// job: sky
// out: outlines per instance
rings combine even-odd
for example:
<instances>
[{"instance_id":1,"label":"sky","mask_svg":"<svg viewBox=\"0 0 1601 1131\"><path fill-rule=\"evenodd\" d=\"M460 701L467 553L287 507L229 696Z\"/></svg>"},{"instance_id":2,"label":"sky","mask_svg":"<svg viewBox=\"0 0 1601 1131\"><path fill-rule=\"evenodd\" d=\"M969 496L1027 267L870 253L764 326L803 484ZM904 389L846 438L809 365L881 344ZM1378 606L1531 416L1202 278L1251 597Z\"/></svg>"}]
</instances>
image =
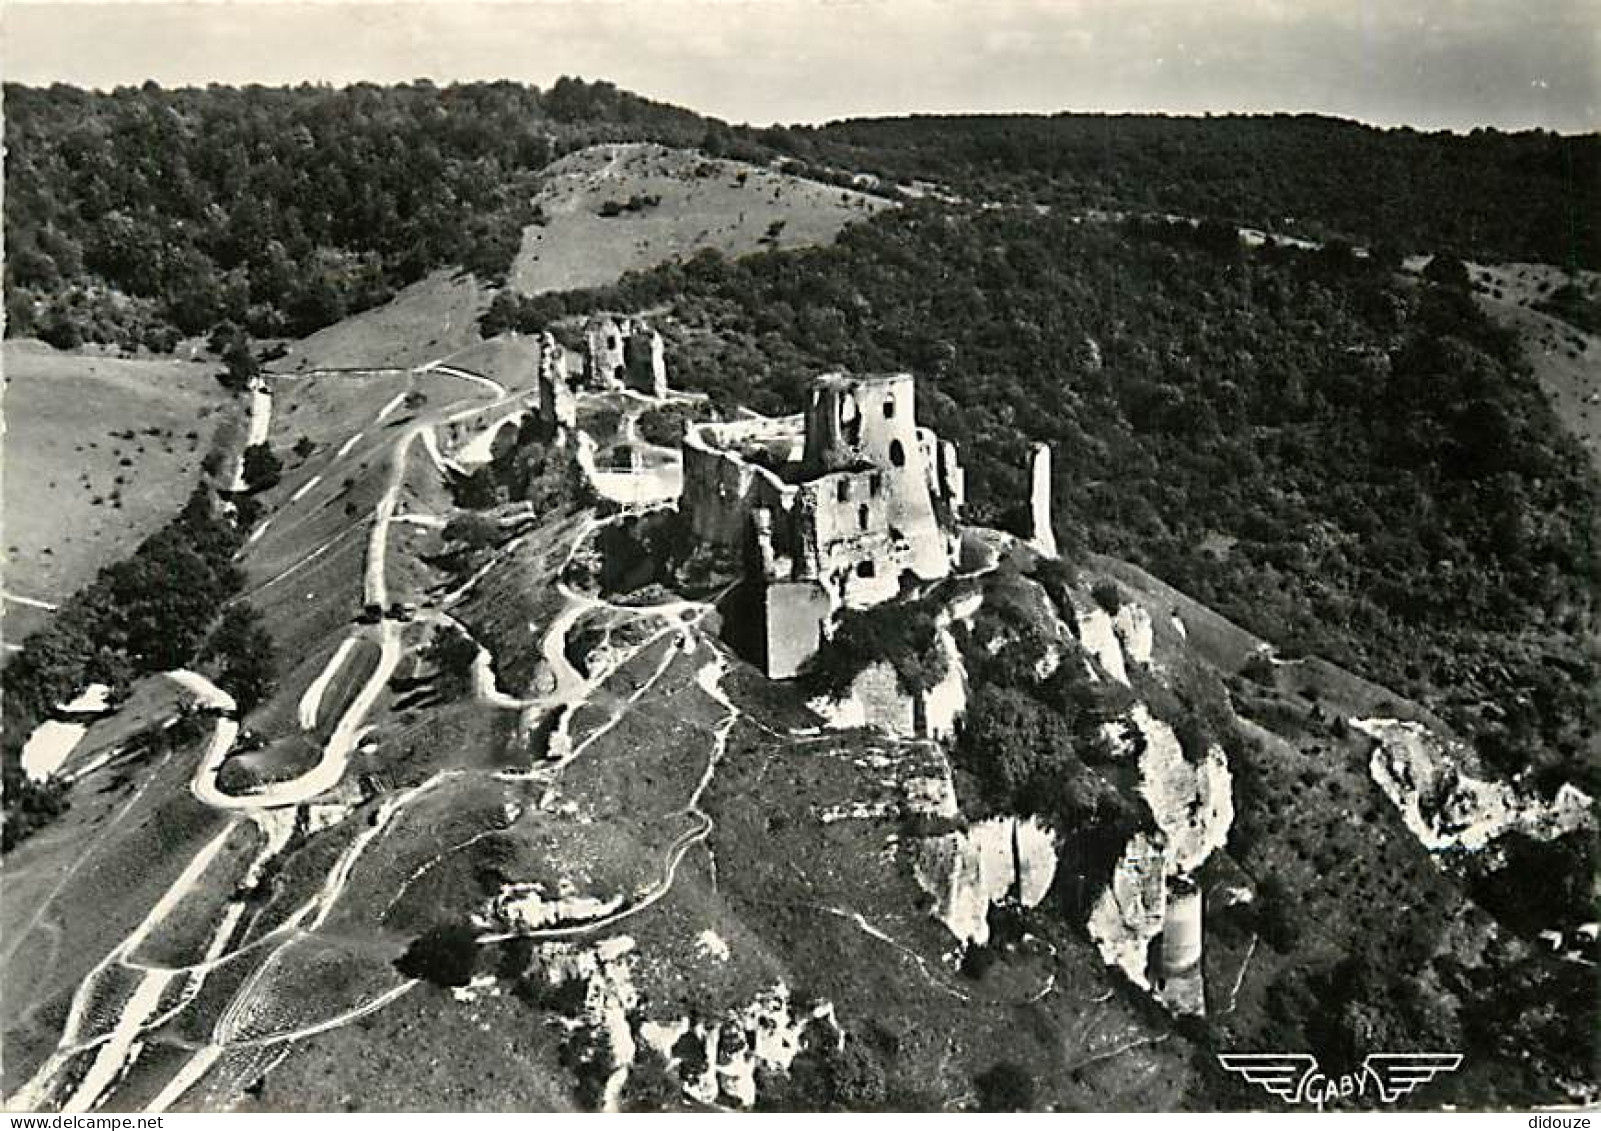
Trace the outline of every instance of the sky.
<instances>
[{"instance_id":1,"label":"sky","mask_svg":"<svg viewBox=\"0 0 1601 1131\"><path fill-rule=\"evenodd\" d=\"M1583 133L1601 128L1601 0L521 0L517 2L342 3L244 2L98 4L2 0L0 14L5 78L28 84L63 82L103 88L152 80L166 86L206 84L511 79L547 86L562 73L609 80L630 90L739 123L813 123L849 116L968 112L1313 112L1422 129L1531 128Z\"/></svg>"}]
</instances>

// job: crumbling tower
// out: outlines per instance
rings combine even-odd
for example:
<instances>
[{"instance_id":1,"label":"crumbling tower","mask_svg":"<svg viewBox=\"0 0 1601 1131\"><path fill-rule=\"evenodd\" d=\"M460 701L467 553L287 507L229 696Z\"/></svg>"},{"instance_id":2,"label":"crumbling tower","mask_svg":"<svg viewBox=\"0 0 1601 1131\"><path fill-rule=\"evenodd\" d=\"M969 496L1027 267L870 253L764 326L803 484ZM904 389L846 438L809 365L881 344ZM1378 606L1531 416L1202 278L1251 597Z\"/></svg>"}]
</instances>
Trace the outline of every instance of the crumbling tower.
<instances>
[{"instance_id":1,"label":"crumbling tower","mask_svg":"<svg viewBox=\"0 0 1601 1131\"><path fill-rule=\"evenodd\" d=\"M1193 879L1183 875L1170 878L1165 919L1161 936L1161 996L1174 1013L1199 1015L1205 1012L1204 987L1201 969L1203 949L1203 893Z\"/></svg>"},{"instance_id":2,"label":"crumbling tower","mask_svg":"<svg viewBox=\"0 0 1601 1131\"><path fill-rule=\"evenodd\" d=\"M1052 453L1048 444L1038 442L1032 446L1030 460L1029 541L1040 554L1055 558L1058 554L1052 519Z\"/></svg>"},{"instance_id":3,"label":"crumbling tower","mask_svg":"<svg viewBox=\"0 0 1601 1131\"><path fill-rule=\"evenodd\" d=\"M625 348L625 327L616 319L607 315L596 315L589 320L585 328L585 349L584 379L587 386L596 389L621 387L626 371Z\"/></svg>"},{"instance_id":4,"label":"crumbling tower","mask_svg":"<svg viewBox=\"0 0 1601 1131\"><path fill-rule=\"evenodd\" d=\"M598 390L632 389L649 396L660 398L667 394L667 381L664 343L660 334L638 320L601 314L591 318L585 326L585 351L584 380L588 387Z\"/></svg>"},{"instance_id":5,"label":"crumbling tower","mask_svg":"<svg viewBox=\"0 0 1601 1131\"><path fill-rule=\"evenodd\" d=\"M659 332L637 325L623 338L625 365L624 383L626 387L655 398L664 398L668 392L664 342Z\"/></svg>"},{"instance_id":6,"label":"crumbling tower","mask_svg":"<svg viewBox=\"0 0 1601 1131\"><path fill-rule=\"evenodd\" d=\"M549 331L540 334L537 386L539 419L548 431L574 428L576 420L576 403L569 384L566 351Z\"/></svg>"},{"instance_id":7,"label":"crumbling tower","mask_svg":"<svg viewBox=\"0 0 1601 1131\"><path fill-rule=\"evenodd\" d=\"M915 423L915 385L911 374L858 375L828 374L815 381L804 417L805 428L799 487L799 512L803 517L795 550L796 577L819 579L841 603L862 608L896 596L906 572L926 581L944 577L950 573L953 547L934 509L941 476L939 440ZM945 479L954 481L955 475L947 465Z\"/></svg>"},{"instance_id":8,"label":"crumbling tower","mask_svg":"<svg viewBox=\"0 0 1601 1131\"><path fill-rule=\"evenodd\" d=\"M813 383L805 416L805 443L802 471L808 477L871 465L884 468L906 468L919 443L914 413L915 384L911 374L860 376L835 373L822 376Z\"/></svg>"}]
</instances>

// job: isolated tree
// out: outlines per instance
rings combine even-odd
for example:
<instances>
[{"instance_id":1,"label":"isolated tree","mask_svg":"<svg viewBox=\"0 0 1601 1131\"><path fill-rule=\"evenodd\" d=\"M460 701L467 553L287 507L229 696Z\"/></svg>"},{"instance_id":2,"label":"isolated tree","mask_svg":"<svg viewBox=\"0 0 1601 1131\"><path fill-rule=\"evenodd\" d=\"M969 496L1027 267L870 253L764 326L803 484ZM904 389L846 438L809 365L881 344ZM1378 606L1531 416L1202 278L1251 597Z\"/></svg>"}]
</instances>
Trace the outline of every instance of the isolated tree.
<instances>
[{"instance_id":1,"label":"isolated tree","mask_svg":"<svg viewBox=\"0 0 1601 1131\"><path fill-rule=\"evenodd\" d=\"M437 688L445 698L458 698L470 689L472 668L478 654L478 648L469 638L452 628L445 628L436 634L424 657L438 670Z\"/></svg>"},{"instance_id":2,"label":"isolated tree","mask_svg":"<svg viewBox=\"0 0 1601 1131\"><path fill-rule=\"evenodd\" d=\"M1460 258L1442 253L1432 257L1423 272L1424 278L1444 288L1460 291L1470 291L1472 285L1468 269Z\"/></svg>"},{"instance_id":3,"label":"isolated tree","mask_svg":"<svg viewBox=\"0 0 1601 1131\"><path fill-rule=\"evenodd\" d=\"M1031 1110L1035 1099L1035 1081L1026 1069L1012 1061L1003 1061L974 1077L981 1110L992 1112L1010 1112Z\"/></svg>"},{"instance_id":4,"label":"isolated tree","mask_svg":"<svg viewBox=\"0 0 1601 1131\"><path fill-rule=\"evenodd\" d=\"M269 489L277 484L281 479L282 461L265 442L247 447L243 454L243 465L242 470L246 488L253 492Z\"/></svg>"},{"instance_id":5,"label":"isolated tree","mask_svg":"<svg viewBox=\"0 0 1601 1131\"><path fill-rule=\"evenodd\" d=\"M234 338L225 348L223 354L225 372L218 378L225 387L235 390L242 390L261 373L259 364L243 335Z\"/></svg>"},{"instance_id":6,"label":"isolated tree","mask_svg":"<svg viewBox=\"0 0 1601 1131\"><path fill-rule=\"evenodd\" d=\"M403 955L394 962L396 969L406 976L423 980L442 987L462 987L470 982L476 966L477 954L476 936L470 925L460 922L436 926L413 940Z\"/></svg>"}]
</instances>

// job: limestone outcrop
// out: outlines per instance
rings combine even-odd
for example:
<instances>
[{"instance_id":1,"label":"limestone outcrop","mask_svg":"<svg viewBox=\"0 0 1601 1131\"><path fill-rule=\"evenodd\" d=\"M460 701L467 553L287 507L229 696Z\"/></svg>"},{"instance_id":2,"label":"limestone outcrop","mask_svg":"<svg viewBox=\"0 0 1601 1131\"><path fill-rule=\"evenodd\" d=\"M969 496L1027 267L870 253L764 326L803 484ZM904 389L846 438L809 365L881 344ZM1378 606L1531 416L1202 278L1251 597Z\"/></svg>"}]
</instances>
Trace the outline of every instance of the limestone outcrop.
<instances>
[{"instance_id":1,"label":"limestone outcrop","mask_svg":"<svg viewBox=\"0 0 1601 1131\"><path fill-rule=\"evenodd\" d=\"M579 1059L590 1064L595 1074L605 1073L601 1107L615 1112L639 1055L656 1055L686 1096L706 1105L729 1103L751 1108L758 1100L758 1073L786 1073L809 1039L841 1045L843 1037L830 1002L798 1009L782 980L718 1017L644 1018L649 1008L635 982L636 946L631 936L617 936L590 946L553 942L540 946L536 976L553 990L575 981L584 985L584 997L577 1015L563 1019L577 1045ZM727 947L718 939L720 951L712 960L727 961Z\"/></svg>"},{"instance_id":2,"label":"limestone outcrop","mask_svg":"<svg viewBox=\"0 0 1601 1131\"><path fill-rule=\"evenodd\" d=\"M1462 747L1435 734L1422 724L1405 720L1374 718L1351 720L1351 726L1376 742L1368 765L1373 780L1397 808L1409 830L1432 853L1444 855L1487 850L1498 837L1516 831L1538 840L1549 840L1580 829L1595 827L1594 800L1572 785L1564 784L1550 802L1524 792L1509 783L1477 779L1462 771Z\"/></svg>"},{"instance_id":3,"label":"limestone outcrop","mask_svg":"<svg viewBox=\"0 0 1601 1131\"><path fill-rule=\"evenodd\" d=\"M1108 965L1117 967L1135 984L1145 989L1151 988L1147 970L1147 958L1151 941L1161 933L1166 911L1167 890L1164 848L1160 834L1137 833L1130 839L1113 870L1111 880L1094 905L1087 925L1090 934Z\"/></svg>"},{"instance_id":4,"label":"limestone outcrop","mask_svg":"<svg viewBox=\"0 0 1601 1131\"><path fill-rule=\"evenodd\" d=\"M871 664L857 675L844 695L837 699L818 696L807 703L833 729L874 728L899 738L946 740L954 737L958 720L965 713L967 702L967 679L961 654L949 632L941 629L940 646L946 657L946 674L932 687L917 693L906 692L891 665L882 662Z\"/></svg>"},{"instance_id":5,"label":"limestone outcrop","mask_svg":"<svg viewBox=\"0 0 1601 1131\"><path fill-rule=\"evenodd\" d=\"M1037 906L1049 892L1057 868L1057 842L1055 833L1031 817L998 816L970 825L967 829L911 842L909 850L916 879L934 900L933 913L960 942L983 946L989 939L988 915L991 907L1012 900L1024 907Z\"/></svg>"},{"instance_id":6,"label":"limestone outcrop","mask_svg":"<svg viewBox=\"0 0 1601 1131\"><path fill-rule=\"evenodd\" d=\"M1075 620L1079 641L1084 650L1110 678L1125 685L1129 683L1122 644L1111 616L1097 605L1075 609Z\"/></svg>"},{"instance_id":7,"label":"limestone outcrop","mask_svg":"<svg viewBox=\"0 0 1601 1131\"><path fill-rule=\"evenodd\" d=\"M1135 834L1126 845L1109 884L1092 909L1088 929L1107 963L1121 969L1136 985L1152 990L1147 961L1152 941L1161 935L1162 945L1158 987L1162 1001L1175 1013L1204 1013L1204 989L1199 974L1203 944L1203 897L1192 878L1210 856L1225 846L1233 820L1232 777L1224 750L1213 744L1198 764L1189 762L1171 725L1151 715L1145 704L1136 704L1123 719L1106 726L1108 741L1125 758L1138 757L1140 795L1150 809L1156 829Z\"/></svg>"}]
</instances>

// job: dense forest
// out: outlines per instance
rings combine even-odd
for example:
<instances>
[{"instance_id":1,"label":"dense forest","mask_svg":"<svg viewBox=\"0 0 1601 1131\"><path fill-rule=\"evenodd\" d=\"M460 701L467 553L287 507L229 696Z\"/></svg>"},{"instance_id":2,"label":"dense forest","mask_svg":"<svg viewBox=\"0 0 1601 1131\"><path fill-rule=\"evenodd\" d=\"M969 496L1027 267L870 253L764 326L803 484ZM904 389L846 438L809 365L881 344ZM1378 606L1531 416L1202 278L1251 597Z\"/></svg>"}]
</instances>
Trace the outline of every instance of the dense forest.
<instances>
[{"instance_id":1,"label":"dense forest","mask_svg":"<svg viewBox=\"0 0 1601 1131\"><path fill-rule=\"evenodd\" d=\"M153 84L99 94L61 85L42 90L6 84L5 292L9 336L37 336L65 349L90 341L169 351L178 340L229 321L259 338L302 336L383 300L436 267L463 267L491 280L504 276L529 221L540 168L564 151L601 140L644 137L687 146L705 140L710 125L699 116L618 91L609 84L563 79L547 91L508 82L439 88L425 82L400 86L162 89Z\"/></svg>"},{"instance_id":2,"label":"dense forest","mask_svg":"<svg viewBox=\"0 0 1601 1131\"><path fill-rule=\"evenodd\" d=\"M143 542L129 558L104 568L93 582L65 603L48 624L25 639L21 651L9 659L0 677L7 720L0 746L0 766L4 789L4 849L10 849L67 805L66 786L54 778L38 784L25 779L20 762L21 749L35 726L91 683L105 684L118 697L138 677L204 662L214 666L242 709L249 710L271 689L275 663L271 638L250 605L232 602L244 580L232 557L244 542L233 519L225 512L208 484L200 484L177 516Z\"/></svg>"},{"instance_id":3,"label":"dense forest","mask_svg":"<svg viewBox=\"0 0 1601 1131\"><path fill-rule=\"evenodd\" d=\"M1062 114L1053 116L931 116L845 121L813 129L801 127L761 132L763 142L804 162L868 172L892 182L926 180L973 200L1047 204L1070 210L1105 208L1209 217L1283 233L1388 246L1402 254L1444 251L1489 258L1522 259L1595 268L1601 265L1601 225L1595 203L1601 196L1601 136L1568 137L1543 131L1511 133L1477 129L1469 136L1379 128L1313 115L1178 117Z\"/></svg>"},{"instance_id":4,"label":"dense forest","mask_svg":"<svg viewBox=\"0 0 1601 1131\"><path fill-rule=\"evenodd\" d=\"M823 127L741 128L621 91L610 84L563 77L547 90L515 83L434 84L164 89L152 84L102 93L5 85L7 168L5 291L8 336L37 336L65 349L89 341L162 351L226 322L258 338L299 337L380 302L435 268L464 268L493 283L503 277L535 212L541 168L571 149L606 140L653 140L758 162L776 161L814 177L847 184L866 172L892 197L900 181L928 180L975 203L998 201L1079 211L1171 212L1380 246L1393 253L1442 251L1597 266L1601 251L1593 203L1601 193L1601 141L1540 133L1415 134L1311 117L1015 116L846 121Z\"/></svg>"},{"instance_id":5,"label":"dense forest","mask_svg":"<svg viewBox=\"0 0 1601 1131\"><path fill-rule=\"evenodd\" d=\"M1294 654L1317 653L1445 710L1505 774L1533 766L1547 787L1572 776L1595 790L1592 658L1581 647L1594 623L1595 478L1581 450L1563 432L1510 336L1477 311L1459 264L1413 280L1336 245L1318 252L1246 247L1228 226L1143 222L1096 226L1013 208L958 219L943 207L907 207L849 230L837 246L728 261L709 253L597 291L502 303L490 316L530 328L560 313L670 306L680 324L677 378L726 404L795 412L809 376L824 369L909 370L921 376L920 416L962 449L975 519L1007 523L1026 494L1022 453L1030 440L1050 440L1058 457L1054 516L1061 541L1133 559Z\"/></svg>"}]
</instances>

